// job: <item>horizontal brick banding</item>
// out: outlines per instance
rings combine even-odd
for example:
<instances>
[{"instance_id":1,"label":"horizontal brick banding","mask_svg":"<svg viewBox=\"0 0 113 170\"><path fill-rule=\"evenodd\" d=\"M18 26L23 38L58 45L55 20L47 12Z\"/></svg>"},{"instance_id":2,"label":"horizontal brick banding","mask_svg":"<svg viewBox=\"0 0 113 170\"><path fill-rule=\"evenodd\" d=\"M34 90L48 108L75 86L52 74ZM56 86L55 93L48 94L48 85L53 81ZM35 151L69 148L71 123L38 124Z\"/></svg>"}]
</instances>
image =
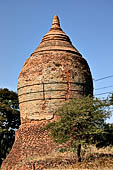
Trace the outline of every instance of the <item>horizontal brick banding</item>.
<instances>
[{"instance_id":1,"label":"horizontal brick banding","mask_svg":"<svg viewBox=\"0 0 113 170\"><path fill-rule=\"evenodd\" d=\"M92 83L90 71L88 67L87 62L81 57L76 56L75 54L69 53L59 53L58 51L55 53L41 54L39 53L33 54L26 62L20 74L18 84L18 89L19 103L21 114L21 118L41 120L42 119L51 119L53 116L54 111L60 106L67 100L89 94L92 94Z\"/></svg>"}]
</instances>

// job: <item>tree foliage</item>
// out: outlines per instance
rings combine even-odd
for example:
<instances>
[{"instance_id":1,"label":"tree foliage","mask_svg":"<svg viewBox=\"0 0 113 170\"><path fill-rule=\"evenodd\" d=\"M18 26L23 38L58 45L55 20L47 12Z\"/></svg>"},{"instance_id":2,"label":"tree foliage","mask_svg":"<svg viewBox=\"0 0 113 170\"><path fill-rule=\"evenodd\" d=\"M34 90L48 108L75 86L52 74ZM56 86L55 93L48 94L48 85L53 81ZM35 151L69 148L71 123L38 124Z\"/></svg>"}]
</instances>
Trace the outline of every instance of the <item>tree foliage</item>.
<instances>
[{"instance_id":1,"label":"tree foliage","mask_svg":"<svg viewBox=\"0 0 113 170\"><path fill-rule=\"evenodd\" d=\"M113 146L113 123L109 124L111 123L106 123L104 126L104 133L102 133L99 135L98 136L97 141L98 141L96 145L98 148L102 147Z\"/></svg>"},{"instance_id":2,"label":"tree foliage","mask_svg":"<svg viewBox=\"0 0 113 170\"><path fill-rule=\"evenodd\" d=\"M112 95L110 97L110 102L112 106L113 104L113 92Z\"/></svg>"},{"instance_id":3,"label":"tree foliage","mask_svg":"<svg viewBox=\"0 0 113 170\"><path fill-rule=\"evenodd\" d=\"M57 115L58 119L59 120L50 123L45 127L49 129L50 129L52 137L56 142L63 143L70 141L71 143L71 147L76 148L77 148L77 151L78 161L81 161L81 157L80 155L81 149L81 145L91 144L95 144L98 146L104 146L104 138L105 134L108 135L110 129L106 123L106 119L110 117L111 114L110 103L108 99L102 101L97 98L90 97L88 96L89 97L84 97L80 99L75 99L68 102L62 107L57 110L55 114ZM112 138L113 140L113 136L112 134Z\"/></svg>"},{"instance_id":4,"label":"tree foliage","mask_svg":"<svg viewBox=\"0 0 113 170\"><path fill-rule=\"evenodd\" d=\"M0 89L0 163L2 163L2 161L6 156L9 152L11 148L14 141L15 130L18 129L18 128L20 124L20 114L19 109L18 98L17 93L16 93L5 88L4 89Z\"/></svg>"}]
</instances>

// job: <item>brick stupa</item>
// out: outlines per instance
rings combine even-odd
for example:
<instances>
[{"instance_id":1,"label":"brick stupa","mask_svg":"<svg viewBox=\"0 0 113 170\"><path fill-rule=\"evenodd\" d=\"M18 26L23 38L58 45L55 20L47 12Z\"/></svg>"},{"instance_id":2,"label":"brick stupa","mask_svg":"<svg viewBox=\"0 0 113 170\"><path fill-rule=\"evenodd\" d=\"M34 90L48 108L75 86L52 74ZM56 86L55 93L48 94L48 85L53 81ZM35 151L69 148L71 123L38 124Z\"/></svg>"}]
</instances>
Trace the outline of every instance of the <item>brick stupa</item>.
<instances>
[{"instance_id":1,"label":"brick stupa","mask_svg":"<svg viewBox=\"0 0 113 170\"><path fill-rule=\"evenodd\" d=\"M72 44L69 37L63 32L60 26L59 18L56 16L54 16L52 26L48 33L43 37L41 43L27 60L24 64L19 76L18 83L18 90L19 102L21 121L21 125L16 132L14 144L9 154L2 164L2 168L10 170L15 169L27 169L25 170L33 169L34 165L31 160L48 154L54 151L57 151L60 146L53 142L52 138L47 134L50 132L42 130L42 127L50 121L54 120L54 113L56 109L71 99L89 95L89 94L93 95L93 86L91 72L86 60L82 56L76 48Z\"/></svg>"}]
</instances>

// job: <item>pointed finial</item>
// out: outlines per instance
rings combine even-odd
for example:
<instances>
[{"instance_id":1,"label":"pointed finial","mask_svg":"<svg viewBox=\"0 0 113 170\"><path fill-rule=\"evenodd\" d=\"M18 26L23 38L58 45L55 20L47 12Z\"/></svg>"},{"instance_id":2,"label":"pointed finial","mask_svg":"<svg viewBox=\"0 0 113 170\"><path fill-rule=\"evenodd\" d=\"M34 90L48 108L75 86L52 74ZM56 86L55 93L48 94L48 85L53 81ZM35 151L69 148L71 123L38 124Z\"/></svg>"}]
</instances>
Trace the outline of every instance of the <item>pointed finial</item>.
<instances>
[{"instance_id":1,"label":"pointed finial","mask_svg":"<svg viewBox=\"0 0 113 170\"><path fill-rule=\"evenodd\" d=\"M52 27L50 28L55 29L60 28L60 22L58 16L55 15L53 19Z\"/></svg>"}]
</instances>

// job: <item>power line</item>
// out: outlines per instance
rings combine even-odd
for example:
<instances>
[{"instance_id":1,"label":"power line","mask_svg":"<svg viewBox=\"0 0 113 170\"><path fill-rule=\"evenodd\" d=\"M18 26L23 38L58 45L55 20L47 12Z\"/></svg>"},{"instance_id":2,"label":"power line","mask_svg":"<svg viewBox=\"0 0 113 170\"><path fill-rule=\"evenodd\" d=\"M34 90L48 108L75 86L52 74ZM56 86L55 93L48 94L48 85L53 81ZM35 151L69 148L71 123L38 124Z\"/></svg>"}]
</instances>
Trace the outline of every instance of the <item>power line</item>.
<instances>
[{"instance_id":1,"label":"power line","mask_svg":"<svg viewBox=\"0 0 113 170\"><path fill-rule=\"evenodd\" d=\"M99 90L107 88L113 87L113 85L109 86L103 87L101 87L94 90Z\"/></svg>"},{"instance_id":2,"label":"power line","mask_svg":"<svg viewBox=\"0 0 113 170\"><path fill-rule=\"evenodd\" d=\"M113 91L109 91L111 92L99 93L101 94L95 94L95 96L100 95L108 94L112 94L113 92Z\"/></svg>"},{"instance_id":3,"label":"power line","mask_svg":"<svg viewBox=\"0 0 113 170\"><path fill-rule=\"evenodd\" d=\"M98 81L109 78L113 77L113 75L109 75L111 76L108 76L101 78L95 80L94 78L94 81Z\"/></svg>"}]
</instances>

